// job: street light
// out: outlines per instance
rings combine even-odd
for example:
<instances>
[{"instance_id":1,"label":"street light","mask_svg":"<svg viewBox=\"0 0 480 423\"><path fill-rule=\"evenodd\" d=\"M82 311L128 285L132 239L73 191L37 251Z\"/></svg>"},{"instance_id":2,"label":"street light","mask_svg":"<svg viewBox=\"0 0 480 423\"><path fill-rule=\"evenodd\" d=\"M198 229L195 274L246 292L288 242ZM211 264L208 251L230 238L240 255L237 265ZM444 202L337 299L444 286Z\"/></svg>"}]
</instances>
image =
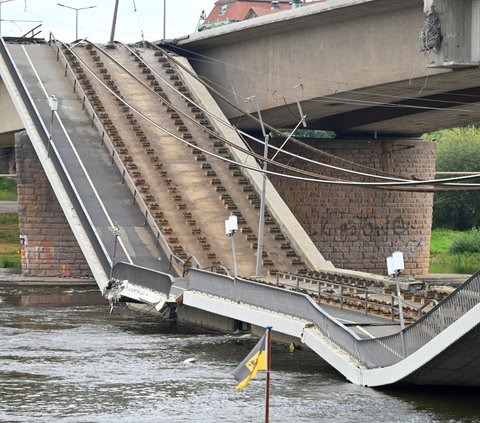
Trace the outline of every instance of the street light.
<instances>
[{"instance_id":1,"label":"street light","mask_svg":"<svg viewBox=\"0 0 480 423\"><path fill-rule=\"evenodd\" d=\"M77 8L62 4L58 3L57 4L57 5L74 10L75 10L76 14L76 33L75 40L78 40L78 13L80 10L89 9L97 7L96 5L85 7Z\"/></svg>"},{"instance_id":2,"label":"street light","mask_svg":"<svg viewBox=\"0 0 480 423\"><path fill-rule=\"evenodd\" d=\"M1 36L1 21L2 23L1 14L1 5L4 3L9 2L14 0L1 0L0 3L0 38Z\"/></svg>"},{"instance_id":3,"label":"street light","mask_svg":"<svg viewBox=\"0 0 480 423\"><path fill-rule=\"evenodd\" d=\"M164 0L164 5L163 22L163 40L165 40L166 36L166 0Z\"/></svg>"},{"instance_id":4,"label":"street light","mask_svg":"<svg viewBox=\"0 0 480 423\"><path fill-rule=\"evenodd\" d=\"M229 219L225 220L225 234L230 237L231 237L232 243L233 268L235 279L237 276L237 270L236 255L235 248L234 235L238 230L238 220L236 215L231 215L230 214Z\"/></svg>"},{"instance_id":5,"label":"street light","mask_svg":"<svg viewBox=\"0 0 480 423\"><path fill-rule=\"evenodd\" d=\"M403 311L403 301L401 297L400 284L399 286L398 276L404 269L404 264L403 253L399 251L395 251L391 256L387 257L387 272L390 277L394 277L396 284L397 295L399 308L400 326L401 329L400 334L403 352L404 359L406 355L406 349L404 336L403 332L405 328L404 318ZM392 306L393 308L393 301Z\"/></svg>"},{"instance_id":6,"label":"street light","mask_svg":"<svg viewBox=\"0 0 480 423\"><path fill-rule=\"evenodd\" d=\"M113 274L113 270L115 263L117 247L118 238L119 234L119 227L117 222L115 222L113 227L114 237L114 243L112 261L110 273L110 279L112 279Z\"/></svg>"}]
</instances>

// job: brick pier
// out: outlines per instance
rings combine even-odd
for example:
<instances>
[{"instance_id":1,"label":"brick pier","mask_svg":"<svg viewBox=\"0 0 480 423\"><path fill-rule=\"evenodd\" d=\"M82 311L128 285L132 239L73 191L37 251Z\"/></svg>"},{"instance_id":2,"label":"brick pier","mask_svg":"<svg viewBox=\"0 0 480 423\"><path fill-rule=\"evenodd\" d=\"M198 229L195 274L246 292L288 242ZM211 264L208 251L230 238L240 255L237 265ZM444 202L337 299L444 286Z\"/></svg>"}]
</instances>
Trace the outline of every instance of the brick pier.
<instances>
[{"instance_id":1,"label":"brick pier","mask_svg":"<svg viewBox=\"0 0 480 423\"><path fill-rule=\"evenodd\" d=\"M330 185L273 177L272 182L325 258L331 261L336 267L386 275L386 257L398 250L404 252L406 275L422 275L428 273L433 201L433 194ZM344 140L318 139L305 142L325 152L374 169L369 171L364 168L329 158L310 149L300 147L290 143L288 149L292 152L317 161L368 173L377 173L400 176L404 178L433 179L435 170L435 144L418 139L360 139ZM323 175L342 179L371 181L317 166L280 154L276 159L288 164ZM276 145L282 141L272 140Z\"/></svg>"},{"instance_id":2,"label":"brick pier","mask_svg":"<svg viewBox=\"0 0 480 423\"><path fill-rule=\"evenodd\" d=\"M22 273L34 276L47 277L51 276L72 277L92 277L89 267L71 230L59 203L56 198L45 173L26 133L22 132L15 135L15 145L17 172L20 238L22 269Z\"/></svg>"}]
</instances>

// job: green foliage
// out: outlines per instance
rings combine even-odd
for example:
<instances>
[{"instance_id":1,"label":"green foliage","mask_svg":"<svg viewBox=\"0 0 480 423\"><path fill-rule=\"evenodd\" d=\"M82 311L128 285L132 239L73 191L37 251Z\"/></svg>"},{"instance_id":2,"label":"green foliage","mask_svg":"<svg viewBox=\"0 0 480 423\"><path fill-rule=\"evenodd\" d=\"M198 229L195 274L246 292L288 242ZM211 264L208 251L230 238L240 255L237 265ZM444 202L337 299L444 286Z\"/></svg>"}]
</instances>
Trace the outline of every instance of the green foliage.
<instances>
[{"instance_id":1,"label":"green foliage","mask_svg":"<svg viewBox=\"0 0 480 423\"><path fill-rule=\"evenodd\" d=\"M12 178L8 178L2 177L4 178L0 178L0 201L16 201L17 199L17 191L16 180Z\"/></svg>"},{"instance_id":2,"label":"green foliage","mask_svg":"<svg viewBox=\"0 0 480 423\"><path fill-rule=\"evenodd\" d=\"M453 241L451 246L448 252L452 254L475 253L480 253L480 228L474 228L467 232L462 235L463 236L456 237Z\"/></svg>"},{"instance_id":3,"label":"green foliage","mask_svg":"<svg viewBox=\"0 0 480 423\"><path fill-rule=\"evenodd\" d=\"M470 232L464 232L441 228L432 230L430 250L430 262L429 273L447 273L470 274L475 273L480 267L480 252L474 253L452 253L452 246L460 239L470 236ZM477 235L479 231L476 229Z\"/></svg>"},{"instance_id":4,"label":"green foliage","mask_svg":"<svg viewBox=\"0 0 480 423\"><path fill-rule=\"evenodd\" d=\"M12 267L17 268L21 267L21 258L19 252L19 237L18 214L0 214L0 268L10 268Z\"/></svg>"},{"instance_id":5,"label":"green foliage","mask_svg":"<svg viewBox=\"0 0 480 423\"><path fill-rule=\"evenodd\" d=\"M433 229L431 235L430 254L433 255L448 253L452 244L456 237L462 236L463 232L454 230L441 228L436 228L438 229Z\"/></svg>"},{"instance_id":6,"label":"green foliage","mask_svg":"<svg viewBox=\"0 0 480 423\"><path fill-rule=\"evenodd\" d=\"M432 273L444 273L467 274L472 274L479 270L480 257L480 253L451 254L445 253L446 254L441 254L431 257L430 261L429 272Z\"/></svg>"},{"instance_id":7,"label":"green foliage","mask_svg":"<svg viewBox=\"0 0 480 423\"><path fill-rule=\"evenodd\" d=\"M21 266L21 260L20 255L16 254L17 255L6 256L2 256L0 259L0 268L20 268Z\"/></svg>"},{"instance_id":8,"label":"green foliage","mask_svg":"<svg viewBox=\"0 0 480 423\"><path fill-rule=\"evenodd\" d=\"M468 127L439 131L423 136L428 140L433 140L437 142L437 159L436 168L438 172L473 172L480 171L480 130L472 126ZM433 228L447 228L465 230L475 227L480 227L480 192L460 192L454 193L448 192L434 194Z\"/></svg>"},{"instance_id":9,"label":"green foliage","mask_svg":"<svg viewBox=\"0 0 480 423\"><path fill-rule=\"evenodd\" d=\"M9 214L0 214L0 225L10 225L15 224L13 225L18 225L19 221L18 216L19 215L15 213L11 213Z\"/></svg>"}]
</instances>

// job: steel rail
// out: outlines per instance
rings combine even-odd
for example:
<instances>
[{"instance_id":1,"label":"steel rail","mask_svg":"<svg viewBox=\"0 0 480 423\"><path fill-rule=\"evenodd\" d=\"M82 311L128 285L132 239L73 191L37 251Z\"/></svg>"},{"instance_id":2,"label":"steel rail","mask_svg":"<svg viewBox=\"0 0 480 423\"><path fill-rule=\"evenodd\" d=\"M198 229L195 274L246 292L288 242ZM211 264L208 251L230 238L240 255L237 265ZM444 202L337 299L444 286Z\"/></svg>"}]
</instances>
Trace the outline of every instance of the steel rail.
<instances>
[{"instance_id":1,"label":"steel rail","mask_svg":"<svg viewBox=\"0 0 480 423\"><path fill-rule=\"evenodd\" d=\"M59 41L52 35L52 40L55 44L57 48L57 60L62 59L64 63L66 76L67 76L67 69L70 73L70 76L74 84L74 92L78 91L87 111L92 118L92 122L99 131L103 142L112 160L116 165L122 175L122 179L127 185L132 195L134 203L138 204L155 238L157 243L170 258L170 263L172 263L172 259L183 268L186 262L174 254L171 250L152 213L143 199L128 171L117 152L107 132L103 126L99 117L83 89L75 73L63 52L62 47L69 51L77 58L76 54L65 44ZM198 267L202 267L198 260L194 259ZM181 275L180 270L176 268L177 273Z\"/></svg>"}]
</instances>

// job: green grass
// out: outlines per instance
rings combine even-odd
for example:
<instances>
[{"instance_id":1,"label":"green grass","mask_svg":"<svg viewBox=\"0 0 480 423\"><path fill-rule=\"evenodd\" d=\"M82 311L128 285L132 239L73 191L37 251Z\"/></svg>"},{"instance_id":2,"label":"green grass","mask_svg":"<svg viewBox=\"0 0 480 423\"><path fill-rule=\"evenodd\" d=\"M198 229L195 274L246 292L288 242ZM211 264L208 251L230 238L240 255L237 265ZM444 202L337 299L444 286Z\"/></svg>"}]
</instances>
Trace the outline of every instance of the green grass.
<instances>
[{"instance_id":1,"label":"green grass","mask_svg":"<svg viewBox=\"0 0 480 423\"><path fill-rule=\"evenodd\" d=\"M19 252L19 237L18 214L2 214L0 217L0 268L16 268L21 267L21 260Z\"/></svg>"},{"instance_id":2,"label":"green grass","mask_svg":"<svg viewBox=\"0 0 480 423\"><path fill-rule=\"evenodd\" d=\"M17 199L16 179L10 178L0 177L0 201L16 201Z\"/></svg>"},{"instance_id":3,"label":"green grass","mask_svg":"<svg viewBox=\"0 0 480 423\"><path fill-rule=\"evenodd\" d=\"M454 244L471 233L471 231L464 232L455 230L445 229L434 229L432 232L430 252L430 266L429 271L432 273L451 273L470 274L475 272L480 269L480 253L463 253L453 254L450 252Z\"/></svg>"},{"instance_id":4,"label":"green grass","mask_svg":"<svg viewBox=\"0 0 480 423\"><path fill-rule=\"evenodd\" d=\"M457 237L461 237L463 233L462 231L447 229L433 229L431 236L430 255L436 255L445 253L449 253L448 252L453 242Z\"/></svg>"}]
</instances>

